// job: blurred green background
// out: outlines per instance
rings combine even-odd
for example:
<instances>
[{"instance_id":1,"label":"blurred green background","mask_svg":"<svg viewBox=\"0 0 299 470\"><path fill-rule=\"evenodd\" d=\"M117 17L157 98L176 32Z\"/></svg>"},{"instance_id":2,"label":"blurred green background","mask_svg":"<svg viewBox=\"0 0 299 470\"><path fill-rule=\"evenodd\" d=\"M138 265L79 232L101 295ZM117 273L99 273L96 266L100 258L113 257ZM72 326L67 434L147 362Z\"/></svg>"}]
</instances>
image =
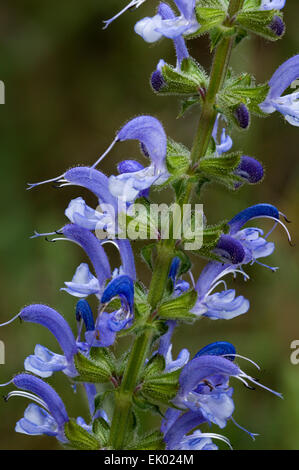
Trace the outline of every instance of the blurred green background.
<instances>
[{"instance_id":1,"label":"blurred green background","mask_svg":"<svg viewBox=\"0 0 299 470\"><path fill-rule=\"evenodd\" d=\"M141 17L152 14L158 2L151 0L137 11L123 16L106 31L101 31L102 20L109 18L125 4L125 0L46 1L30 0L2 0L0 8L0 78L6 84L6 104L0 107L0 127L2 227L0 234L1 270L0 321L6 321L27 304L34 302L47 303L61 312L74 325L74 299L59 290L65 280L70 280L78 263L85 259L78 247L65 243L49 244L42 239L29 240L34 229L47 232L61 227L65 221L63 212L71 198L82 194L81 189L69 188L58 191L47 186L29 192L25 191L26 183L39 181L61 174L69 167L80 163L90 165L112 140L117 129L127 120L141 113L153 114L162 120L168 135L190 146L198 118L198 110L194 109L183 119L177 120L178 103L170 97L155 97L148 84L149 76L160 58L174 62L173 46L169 39L151 47L133 32L134 23ZM246 285L240 278L235 284L238 292L251 299L251 309L247 314L229 322L202 320L192 327L185 326L175 335L175 352L186 346L194 353L207 343L222 339L235 343L239 353L258 361L262 368L260 377L265 384L283 393L285 400L280 400L262 390L248 391L238 381L235 385L236 421L261 436L254 442L230 423L225 430L235 449L299 449L299 367L290 364L290 342L299 338L298 299L299 262L298 249L290 247L282 230L276 229L272 236L278 247L268 263L281 268L276 274L258 265L246 269L252 278ZM246 206L260 202L270 202L278 206L293 222L291 229L295 243L299 232L297 215L299 167L298 160L298 129L286 124L277 114L266 120L252 119L251 131L234 135L235 149L241 145L244 152L263 160L266 170L266 177L262 185L243 188L233 195L221 187L208 188L203 195L205 212L210 223L230 217ZM259 81L267 80L280 63L298 52L298 2L288 0L285 10L287 31L283 40L273 44L256 38L247 39L234 53L233 64L236 69L254 73ZM55 341L43 327L16 322L0 330L0 338L6 345L6 365L0 365L0 383L9 380L14 373L22 370L24 357L32 353L37 342L59 351ZM54 439L43 437L29 437L14 433L14 424L22 415L27 404L24 399L16 398L5 404L0 402L0 449L55 449L59 447ZM85 399L80 389L74 397L64 376L58 374L50 380L63 398L71 415L87 415ZM140 157L135 142L119 145L102 163L101 170L114 174L116 162L123 158ZM203 65L209 69L210 57L207 38L190 43L191 53ZM144 281L149 283L149 274L141 262L138 269ZM243 362L242 367L252 374L257 372ZM91 203L95 202L87 192L84 197ZM202 265L198 262L194 269L197 274ZM272 225L263 224L266 230Z\"/></svg>"}]
</instances>

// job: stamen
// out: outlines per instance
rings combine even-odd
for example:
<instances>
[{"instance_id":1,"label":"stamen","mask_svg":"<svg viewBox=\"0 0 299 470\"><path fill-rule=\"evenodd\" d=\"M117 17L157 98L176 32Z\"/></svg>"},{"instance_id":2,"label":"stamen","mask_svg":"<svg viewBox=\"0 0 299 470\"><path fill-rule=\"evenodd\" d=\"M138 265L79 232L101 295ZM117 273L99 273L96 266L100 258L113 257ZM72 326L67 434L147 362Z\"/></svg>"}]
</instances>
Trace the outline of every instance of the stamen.
<instances>
[{"instance_id":1,"label":"stamen","mask_svg":"<svg viewBox=\"0 0 299 470\"><path fill-rule=\"evenodd\" d=\"M34 235L33 235L29 238L32 239L45 236L45 237L54 235L58 232L41 233L40 233L36 231L34 231Z\"/></svg>"},{"instance_id":2,"label":"stamen","mask_svg":"<svg viewBox=\"0 0 299 470\"><path fill-rule=\"evenodd\" d=\"M242 371L241 371L239 378L244 377L251 382L258 386L259 386L264 389L272 393L282 399L284 399L283 398L282 394L271 389L258 382L250 376L248 375Z\"/></svg>"},{"instance_id":3,"label":"stamen","mask_svg":"<svg viewBox=\"0 0 299 470\"><path fill-rule=\"evenodd\" d=\"M234 376L234 377L242 382L245 386L247 388L251 390L255 390L255 388L250 386L246 381L245 379L244 379L240 376Z\"/></svg>"},{"instance_id":4,"label":"stamen","mask_svg":"<svg viewBox=\"0 0 299 470\"><path fill-rule=\"evenodd\" d=\"M0 327L5 326L11 323L18 318L21 314L21 312L20 312L11 319L4 323L0 324Z\"/></svg>"},{"instance_id":5,"label":"stamen","mask_svg":"<svg viewBox=\"0 0 299 470\"><path fill-rule=\"evenodd\" d=\"M24 397L22 398L27 398L35 402L46 409L49 412L48 406L47 405L42 399L31 393L24 391L12 391L5 397L5 401L7 401L11 398L15 396Z\"/></svg>"},{"instance_id":6,"label":"stamen","mask_svg":"<svg viewBox=\"0 0 299 470\"><path fill-rule=\"evenodd\" d=\"M262 263L259 261L255 259L254 259L252 263L251 264L257 263L258 264L269 269L273 272L275 272L280 268L278 267L272 267L263 263Z\"/></svg>"},{"instance_id":7,"label":"stamen","mask_svg":"<svg viewBox=\"0 0 299 470\"><path fill-rule=\"evenodd\" d=\"M219 280L219 281L212 285L212 286L208 292L207 291L206 297L210 295L210 294L218 285L223 284L224 284L225 288L225 290L227 290L227 286L224 280Z\"/></svg>"},{"instance_id":8,"label":"stamen","mask_svg":"<svg viewBox=\"0 0 299 470\"><path fill-rule=\"evenodd\" d=\"M190 269L188 273L191 280L191 282L193 286L194 289L196 284L195 283L194 277Z\"/></svg>"},{"instance_id":9,"label":"stamen","mask_svg":"<svg viewBox=\"0 0 299 470\"><path fill-rule=\"evenodd\" d=\"M247 433L253 440L254 441L255 441L255 437L260 435L256 433L253 433L249 431L245 428L238 424L232 416L231 419L231 420L235 425L236 426L240 429Z\"/></svg>"},{"instance_id":10,"label":"stamen","mask_svg":"<svg viewBox=\"0 0 299 470\"><path fill-rule=\"evenodd\" d=\"M279 211L279 213L284 219L287 223L291 223L291 222L284 213L283 213Z\"/></svg>"},{"instance_id":11,"label":"stamen","mask_svg":"<svg viewBox=\"0 0 299 470\"><path fill-rule=\"evenodd\" d=\"M251 363L259 370L261 370L261 369L257 363L256 363L252 360L246 357L235 353L236 354L232 353L229 353L231 354L225 354L221 355L224 357L228 356L229 357L234 356L245 360Z\"/></svg>"},{"instance_id":12,"label":"stamen","mask_svg":"<svg viewBox=\"0 0 299 470\"><path fill-rule=\"evenodd\" d=\"M107 149L99 158L91 167L91 169L94 169L105 157L111 150L114 146L118 140L118 136L116 136L116 137L111 144Z\"/></svg>"},{"instance_id":13,"label":"stamen","mask_svg":"<svg viewBox=\"0 0 299 470\"><path fill-rule=\"evenodd\" d=\"M146 1L144 0L132 0L129 4L113 17L111 19L103 21L105 25L104 25L103 29L106 29L113 21L119 17L128 10L133 8L135 7L136 9L140 6Z\"/></svg>"},{"instance_id":14,"label":"stamen","mask_svg":"<svg viewBox=\"0 0 299 470\"><path fill-rule=\"evenodd\" d=\"M76 342L79 342L81 338L81 336L83 325L84 322L82 318L81 319L81 320L77 322L78 326L78 332L76 340Z\"/></svg>"},{"instance_id":15,"label":"stamen","mask_svg":"<svg viewBox=\"0 0 299 470\"><path fill-rule=\"evenodd\" d=\"M28 183L28 188L25 189L30 190L36 187L47 183L54 182L59 182L64 176L64 174L63 174L59 176L58 177L46 180L41 182L35 183ZM66 181L65 179L64 181Z\"/></svg>"},{"instance_id":16,"label":"stamen","mask_svg":"<svg viewBox=\"0 0 299 470\"><path fill-rule=\"evenodd\" d=\"M204 437L213 439L217 439L224 442L228 445L231 450L233 450L233 449L229 440L229 439L224 436L214 433L202 433L200 437L204 438Z\"/></svg>"},{"instance_id":17,"label":"stamen","mask_svg":"<svg viewBox=\"0 0 299 470\"><path fill-rule=\"evenodd\" d=\"M265 239L267 239L275 229L276 228L278 223L276 222L278 221L276 221L272 228L271 230L270 228L270 230L264 238Z\"/></svg>"},{"instance_id":18,"label":"stamen","mask_svg":"<svg viewBox=\"0 0 299 470\"><path fill-rule=\"evenodd\" d=\"M0 387L4 387L10 385L13 381L13 380L12 378L9 382L2 384L0 384Z\"/></svg>"},{"instance_id":19,"label":"stamen","mask_svg":"<svg viewBox=\"0 0 299 470\"><path fill-rule=\"evenodd\" d=\"M267 218L275 221L281 225L284 229L287 235L290 246L294 247L295 246L292 242L291 236L289 231L283 222L278 219L275 218L270 216L259 216L254 218Z\"/></svg>"}]
</instances>

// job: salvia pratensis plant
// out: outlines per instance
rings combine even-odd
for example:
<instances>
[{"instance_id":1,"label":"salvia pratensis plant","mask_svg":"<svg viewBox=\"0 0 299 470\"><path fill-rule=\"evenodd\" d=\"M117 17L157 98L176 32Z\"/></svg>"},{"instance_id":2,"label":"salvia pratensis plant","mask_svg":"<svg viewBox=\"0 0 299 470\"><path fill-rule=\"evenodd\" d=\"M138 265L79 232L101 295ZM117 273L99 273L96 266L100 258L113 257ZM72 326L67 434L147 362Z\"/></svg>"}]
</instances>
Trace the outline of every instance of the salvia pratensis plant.
<instances>
[{"instance_id":1,"label":"salvia pratensis plant","mask_svg":"<svg viewBox=\"0 0 299 470\"><path fill-rule=\"evenodd\" d=\"M271 255L275 247L269 238L277 224L284 228L291 244L291 238L284 222L288 222L286 216L271 204L263 203L246 208L236 215L226 209L227 220L211 226L203 214L201 247L185 250L186 237L162 236L161 219L151 220L151 193L158 189L170 188L177 206L192 204L194 218L202 189L218 183L235 192L242 185L260 183L264 176L263 164L253 157L232 149L234 129L248 130L253 115L264 117L278 110L291 125L299 126L299 92L283 94L299 76L299 56L292 57L277 69L268 83L258 84L249 73L236 74L228 65L234 49L250 33L272 41L280 40L285 30L283 19L284 0L173 0L172 5L161 2L153 16L140 19L135 26L135 32L150 44L164 38L172 39L176 54L176 64L168 64L162 59L153 68L150 82L155 94L178 96L181 102L180 117L191 107L200 111L197 129L190 149L168 137L162 124L153 116L141 115L130 120L118 131L110 146L92 166L69 168L64 174L46 181L60 187L75 185L88 189L98 200L98 208L89 207L82 197L74 198L64 212L69 222L56 231L45 234L34 233L33 238L44 235L53 241L67 240L81 246L89 263L82 263L61 289L75 298L74 311L67 318L47 305L37 304L26 306L6 325L16 318L43 326L53 334L60 348L59 354L38 343L24 363L24 370L2 386L15 388L7 392L6 401L17 395L32 400L14 429L25 434L54 436L65 447L88 450L123 449L212 450L221 441L230 448L231 444L224 431L229 420L253 438L257 435L243 428L234 419L235 406L232 385L241 382L248 388L260 387L282 397L245 372L248 366L259 366L237 352L233 345L225 341L200 346L194 358L186 348L174 358L172 354L172 334L184 322L194 324L200 318L228 320L248 312L250 301L227 286L230 276L239 275L247 281L246 265L256 264L275 270L259 260ZM139 221L139 229L149 221L153 241L143 246L140 253L152 275L148 287L137 277L130 237L123 232L123 219L131 221L136 203L146 211ZM82 417L71 418L61 398L48 382L61 370L73 388L83 387L86 393L90 417L87 423ZM139 140L143 164L133 160L124 160L117 165L118 174L107 176L100 171L101 162L117 144L127 140ZM186 41L208 34L213 60L210 74L189 54ZM105 250L107 243L113 243L120 255L121 266L112 268ZM155 413L161 420L159 428L146 433L143 424L149 413ZM133 0L121 11L105 23L105 28L127 10L141 7L146 0ZM196 255L206 259L206 264L197 280L192 276L192 263L196 263ZM121 356L117 351L117 340L128 335L132 341L128 351ZM267 234L253 225L256 219L271 220L274 228ZM93 311L87 300L89 296L96 296L97 310ZM213 425L213 431L207 432L207 425ZM29 184L30 189L43 183Z\"/></svg>"}]
</instances>

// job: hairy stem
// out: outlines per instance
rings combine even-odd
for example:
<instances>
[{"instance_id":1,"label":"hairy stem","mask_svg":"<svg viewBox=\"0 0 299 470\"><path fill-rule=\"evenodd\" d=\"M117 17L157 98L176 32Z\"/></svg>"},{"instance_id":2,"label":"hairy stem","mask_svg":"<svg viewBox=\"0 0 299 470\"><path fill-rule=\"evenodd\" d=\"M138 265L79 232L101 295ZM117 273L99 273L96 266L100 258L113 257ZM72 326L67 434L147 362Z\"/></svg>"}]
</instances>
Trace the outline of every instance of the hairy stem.
<instances>
[{"instance_id":1,"label":"hairy stem","mask_svg":"<svg viewBox=\"0 0 299 470\"><path fill-rule=\"evenodd\" d=\"M120 388L116 393L114 413L111 427L110 438L110 446L114 449L124 449L126 440L132 417L131 412L133 395L148 354L153 334L150 328L144 331L141 335L137 337L134 343L122 381ZM162 298L167 280L171 262L173 255L173 241L166 240L158 244L158 253L149 291L148 300L153 310L155 309Z\"/></svg>"}]
</instances>

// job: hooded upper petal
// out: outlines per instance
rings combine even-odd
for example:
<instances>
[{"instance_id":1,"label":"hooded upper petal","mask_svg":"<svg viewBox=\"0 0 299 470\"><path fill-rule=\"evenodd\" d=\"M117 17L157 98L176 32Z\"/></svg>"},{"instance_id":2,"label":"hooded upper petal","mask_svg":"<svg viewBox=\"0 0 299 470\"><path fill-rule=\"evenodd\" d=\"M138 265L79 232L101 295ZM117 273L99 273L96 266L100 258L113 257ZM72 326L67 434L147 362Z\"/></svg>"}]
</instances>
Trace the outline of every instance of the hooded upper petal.
<instances>
[{"instance_id":1,"label":"hooded upper petal","mask_svg":"<svg viewBox=\"0 0 299 470\"><path fill-rule=\"evenodd\" d=\"M155 118L151 116L138 116L127 123L118 133L118 138L120 141L131 140L138 140L144 146L152 161L158 169L164 168L164 162L166 157L167 145L167 138L162 124Z\"/></svg>"},{"instance_id":2,"label":"hooded upper petal","mask_svg":"<svg viewBox=\"0 0 299 470\"><path fill-rule=\"evenodd\" d=\"M55 310L45 305L39 304L34 304L24 308L20 313L20 317L23 321L37 323L49 329L56 338L68 362L72 362L73 357L77 350L76 342L73 333L65 319Z\"/></svg>"},{"instance_id":3,"label":"hooded upper petal","mask_svg":"<svg viewBox=\"0 0 299 470\"><path fill-rule=\"evenodd\" d=\"M88 230L79 226L75 224L70 224L63 227L62 231L65 237L75 242L81 246L84 250L91 261L93 265L97 278L100 284L102 284L111 277L111 271L109 261L100 241L99 241L95 235Z\"/></svg>"},{"instance_id":4,"label":"hooded upper petal","mask_svg":"<svg viewBox=\"0 0 299 470\"><path fill-rule=\"evenodd\" d=\"M17 388L30 392L38 396L44 401L48 408L49 412L56 422L59 429L63 428L65 424L69 420L68 415L63 402L55 390L48 384L41 379L32 375L24 373L20 373L14 377L13 382Z\"/></svg>"}]
</instances>

